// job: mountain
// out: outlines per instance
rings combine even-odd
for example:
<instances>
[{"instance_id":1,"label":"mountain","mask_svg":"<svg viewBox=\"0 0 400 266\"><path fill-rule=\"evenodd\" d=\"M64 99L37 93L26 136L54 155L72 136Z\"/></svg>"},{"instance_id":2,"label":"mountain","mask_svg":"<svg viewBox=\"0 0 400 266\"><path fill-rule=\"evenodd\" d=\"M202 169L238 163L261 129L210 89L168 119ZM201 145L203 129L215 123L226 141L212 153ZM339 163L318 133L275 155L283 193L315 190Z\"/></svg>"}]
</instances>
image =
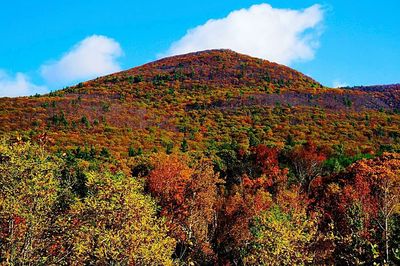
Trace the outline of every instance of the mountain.
<instances>
[{"instance_id":1,"label":"mountain","mask_svg":"<svg viewBox=\"0 0 400 266\"><path fill-rule=\"evenodd\" d=\"M288 67L226 50L213 50L166 58L138 67L85 82L41 96L0 99L0 264L26 265L336 265L399 265L400 219L400 85L393 85L345 88L329 88Z\"/></svg>"},{"instance_id":2,"label":"mountain","mask_svg":"<svg viewBox=\"0 0 400 266\"><path fill-rule=\"evenodd\" d=\"M15 132L35 138L45 132L53 147L67 149L85 145L89 146L106 147L119 156L126 156L129 146L149 151L155 149L178 149L183 141L187 142L189 150L199 150L234 140L241 145L248 146L250 135L261 141L282 147L289 136L299 142L313 139L319 144L328 146L344 143L352 150L377 150L381 147L399 147L395 142L399 135L400 85L332 89L325 87L311 78L285 66L244 55L228 50L211 50L166 58L131 69L99 78L41 96L0 99L0 131L5 132Z\"/></svg>"}]
</instances>

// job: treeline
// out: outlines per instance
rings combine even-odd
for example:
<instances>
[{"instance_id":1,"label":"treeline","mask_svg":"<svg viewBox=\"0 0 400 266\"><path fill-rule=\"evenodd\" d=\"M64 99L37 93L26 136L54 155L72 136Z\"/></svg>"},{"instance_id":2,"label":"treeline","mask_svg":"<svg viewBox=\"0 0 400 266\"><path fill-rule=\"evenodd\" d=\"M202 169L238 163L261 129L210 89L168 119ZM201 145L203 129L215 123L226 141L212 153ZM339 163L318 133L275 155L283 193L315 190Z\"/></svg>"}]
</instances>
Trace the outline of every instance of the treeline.
<instances>
[{"instance_id":1,"label":"treeline","mask_svg":"<svg viewBox=\"0 0 400 266\"><path fill-rule=\"evenodd\" d=\"M215 153L146 153L129 147L129 157L122 166L104 149L82 148L50 154L40 145L18 139L2 138L0 145L0 263L7 265L336 265L382 264L394 265L400 262L400 154L383 153L375 157L371 155L347 155L340 144L329 151L312 143L296 144L289 139L283 149L255 143L245 150L232 143L218 146Z\"/></svg>"}]
</instances>

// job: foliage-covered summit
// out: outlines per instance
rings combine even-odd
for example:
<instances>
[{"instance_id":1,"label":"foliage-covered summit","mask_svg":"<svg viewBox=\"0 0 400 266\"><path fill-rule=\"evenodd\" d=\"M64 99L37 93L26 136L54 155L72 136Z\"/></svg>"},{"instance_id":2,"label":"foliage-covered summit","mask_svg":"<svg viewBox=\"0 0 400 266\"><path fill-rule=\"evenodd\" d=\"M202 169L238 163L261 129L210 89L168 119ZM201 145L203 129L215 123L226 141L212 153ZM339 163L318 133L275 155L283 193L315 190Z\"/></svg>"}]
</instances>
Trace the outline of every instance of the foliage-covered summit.
<instances>
[{"instance_id":1,"label":"foliage-covered summit","mask_svg":"<svg viewBox=\"0 0 400 266\"><path fill-rule=\"evenodd\" d=\"M317 144L330 146L344 144L355 153L371 150L398 150L400 101L398 89L373 90L362 87L337 89L326 88L310 78L288 67L233 52L229 50L211 50L166 58L138 67L83 83L44 96L0 99L0 132L16 131L38 139L44 133L48 141L59 147L68 149L84 145L93 146L99 150L105 148L118 157L127 155L129 147L140 151L163 150L178 150L183 146L187 151L200 150L233 141L245 147L254 142L264 142L281 147L290 138L296 142L303 142L312 138Z\"/></svg>"}]
</instances>

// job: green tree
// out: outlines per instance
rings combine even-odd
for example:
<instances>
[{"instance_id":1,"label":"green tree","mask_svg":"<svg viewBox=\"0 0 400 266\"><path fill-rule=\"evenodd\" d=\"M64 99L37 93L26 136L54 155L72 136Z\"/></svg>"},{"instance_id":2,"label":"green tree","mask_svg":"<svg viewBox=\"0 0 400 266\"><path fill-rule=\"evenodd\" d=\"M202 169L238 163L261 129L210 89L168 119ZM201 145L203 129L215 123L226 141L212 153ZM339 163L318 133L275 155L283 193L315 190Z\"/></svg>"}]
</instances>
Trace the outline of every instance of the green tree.
<instances>
[{"instance_id":1,"label":"green tree","mask_svg":"<svg viewBox=\"0 0 400 266\"><path fill-rule=\"evenodd\" d=\"M136 154L136 152L133 146L129 146L128 152L128 156L130 157L134 157Z\"/></svg>"},{"instance_id":2,"label":"green tree","mask_svg":"<svg viewBox=\"0 0 400 266\"><path fill-rule=\"evenodd\" d=\"M186 139L183 139L182 143L181 144L180 150L183 152L187 152L189 150L188 143Z\"/></svg>"}]
</instances>

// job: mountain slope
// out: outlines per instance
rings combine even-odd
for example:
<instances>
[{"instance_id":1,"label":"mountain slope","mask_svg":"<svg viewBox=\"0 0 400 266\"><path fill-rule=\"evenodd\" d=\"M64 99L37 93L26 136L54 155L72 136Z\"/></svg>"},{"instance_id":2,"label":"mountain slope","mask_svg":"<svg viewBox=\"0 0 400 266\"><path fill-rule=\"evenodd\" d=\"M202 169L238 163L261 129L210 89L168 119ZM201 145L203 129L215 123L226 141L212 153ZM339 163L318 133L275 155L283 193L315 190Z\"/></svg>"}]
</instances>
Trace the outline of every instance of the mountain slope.
<instances>
[{"instance_id":1,"label":"mountain slope","mask_svg":"<svg viewBox=\"0 0 400 266\"><path fill-rule=\"evenodd\" d=\"M142 66L85 82L44 96L0 99L0 130L4 133L12 131L35 138L45 133L55 149L68 149L81 145L107 147L117 156L126 156L129 146L149 151L156 149L170 151L181 147L182 142L186 142L191 151L209 149L233 141L245 147L256 139L271 145L283 146L289 137L301 142L313 138L318 144L330 147L334 144L346 143L349 150L360 151L377 150L381 147L399 148L399 120L400 100L398 86L379 89L369 89L364 87L335 89L327 88L310 78L288 67L233 52L229 50L211 50L162 59Z\"/></svg>"},{"instance_id":2,"label":"mountain slope","mask_svg":"<svg viewBox=\"0 0 400 266\"><path fill-rule=\"evenodd\" d=\"M36 264L111 264L117 261L125 264L162 265L176 264L199 265L230 265L287 264L338 265L399 263L397 254L399 215L395 211L390 215L387 210L395 209L400 187L400 142L399 85L331 89L323 86L309 77L287 67L225 50L213 50L167 58L135 68L92 80L42 96L0 99L0 187L0 225L0 261ZM395 225L389 229L378 225L385 224Z\"/></svg>"}]
</instances>

